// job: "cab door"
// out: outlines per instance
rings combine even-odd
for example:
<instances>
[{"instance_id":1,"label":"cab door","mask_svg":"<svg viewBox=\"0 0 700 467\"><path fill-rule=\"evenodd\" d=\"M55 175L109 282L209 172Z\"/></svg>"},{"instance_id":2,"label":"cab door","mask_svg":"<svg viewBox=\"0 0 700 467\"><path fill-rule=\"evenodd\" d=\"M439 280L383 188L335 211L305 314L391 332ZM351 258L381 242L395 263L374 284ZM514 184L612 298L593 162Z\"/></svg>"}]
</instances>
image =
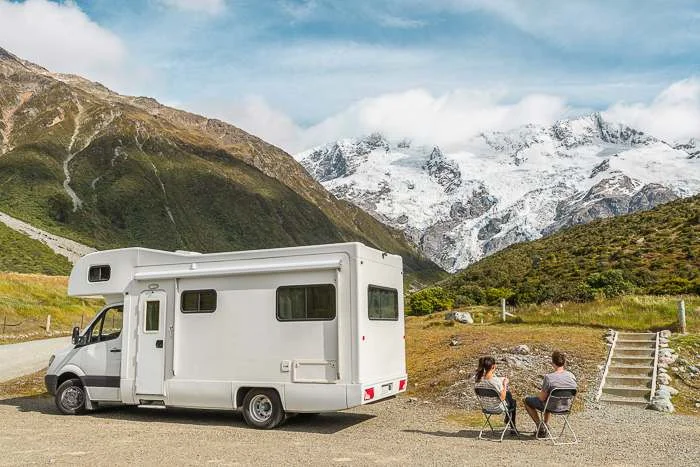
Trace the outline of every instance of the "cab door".
<instances>
[{"instance_id":1,"label":"cab door","mask_svg":"<svg viewBox=\"0 0 700 467\"><path fill-rule=\"evenodd\" d=\"M94 401L120 401L120 380L123 313L123 305L116 305L104 309L85 332L85 344L81 346L79 356L80 366L85 373L81 379L88 392L90 399Z\"/></svg>"},{"instance_id":2,"label":"cab door","mask_svg":"<svg viewBox=\"0 0 700 467\"><path fill-rule=\"evenodd\" d=\"M139 297L138 314L136 369L136 394L151 396L164 396L165 342L166 334L165 330L166 308L166 293L161 290L149 290L141 293Z\"/></svg>"}]
</instances>

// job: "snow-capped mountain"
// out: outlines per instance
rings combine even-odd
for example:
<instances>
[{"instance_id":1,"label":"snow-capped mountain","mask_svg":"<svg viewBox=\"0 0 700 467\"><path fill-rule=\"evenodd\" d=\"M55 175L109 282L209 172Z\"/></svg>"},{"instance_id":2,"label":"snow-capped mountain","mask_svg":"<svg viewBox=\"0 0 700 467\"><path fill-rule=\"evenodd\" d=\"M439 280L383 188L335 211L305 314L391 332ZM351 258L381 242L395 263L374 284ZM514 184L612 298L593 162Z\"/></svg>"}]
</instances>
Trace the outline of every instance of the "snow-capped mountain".
<instances>
[{"instance_id":1,"label":"snow-capped mountain","mask_svg":"<svg viewBox=\"0 0 700 467\"><path fill-rule=\"evenodd\" d=\"M694 140L674 146L629 127L606 121L597 113L578 118L560 121L551 126L527 125L508 132L488 132L469 139L462 150L446 153L436 146L415 146L408 140L390 140L379 134L357 139L344 139L296 155L312 176L338 197L354 203L389 225L400 229L433 260L449 271L461 269L484 256L518 242L537 238L567 226L650 208L668 201L700 192L700 145Z\"/></svg>"}]
</instances>

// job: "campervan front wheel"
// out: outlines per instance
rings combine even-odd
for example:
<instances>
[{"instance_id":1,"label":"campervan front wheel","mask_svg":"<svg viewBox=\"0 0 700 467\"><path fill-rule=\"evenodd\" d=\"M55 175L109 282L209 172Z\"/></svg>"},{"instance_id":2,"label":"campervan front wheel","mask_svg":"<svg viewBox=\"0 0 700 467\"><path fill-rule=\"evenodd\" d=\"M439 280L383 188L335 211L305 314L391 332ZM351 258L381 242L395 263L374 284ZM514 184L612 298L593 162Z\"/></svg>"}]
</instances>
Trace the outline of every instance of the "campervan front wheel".
<instances>
[{"instance_id":1,"label":"campervan front wheel","mask_svg":"<svg viewBox=\"0 0 700 467\"><path fill-rule=\"evenodd\" d=\"M58 408L62 413L70 415L78 415L84 413L86 410L86 403L87 395L85 389L78 378L75 378L64 381L57 389L55 397L55 402Z\"/></svg>"},{"instance_id":2,"label":"campervan front wheel","mask_svg":"<svg viewBox=\"0 0 700 467\"><path fill-rule=\"evenodd\" d=\"M242 413L247 424L253 427L261 429L272 429L279 425L285 418L285 413L283 409L279 395L276 390L263 388L254 388L249 390L244 399Z\"/></svg>"}]
</instances>

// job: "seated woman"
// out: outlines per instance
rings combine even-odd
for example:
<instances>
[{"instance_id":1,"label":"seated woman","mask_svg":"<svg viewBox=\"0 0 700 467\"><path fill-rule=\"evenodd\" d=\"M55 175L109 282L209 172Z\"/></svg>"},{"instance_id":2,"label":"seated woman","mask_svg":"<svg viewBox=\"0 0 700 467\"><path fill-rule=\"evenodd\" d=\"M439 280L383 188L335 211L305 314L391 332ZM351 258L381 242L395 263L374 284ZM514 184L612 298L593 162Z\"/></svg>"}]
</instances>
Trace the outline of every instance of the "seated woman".
<instances>
[{"instance_id":1,"label":"seated woman","mask_svg":"<svg viewBox=\"0 0 700 467\"><path fill-rule=\"evenodd\" d=\"M513 398L509 390L507 377L499 377L495 376L496 365L494 357L488 356L479 358L478 368L475 372L475 381L477 386L490 386L498 391L500 398L505 404L504 406L510 414L511 423L510 428L510 434L517 434L515 423L516 419L516 402ZM507 416L503 423L508 423Z\"/></svg>"}]
</instances>

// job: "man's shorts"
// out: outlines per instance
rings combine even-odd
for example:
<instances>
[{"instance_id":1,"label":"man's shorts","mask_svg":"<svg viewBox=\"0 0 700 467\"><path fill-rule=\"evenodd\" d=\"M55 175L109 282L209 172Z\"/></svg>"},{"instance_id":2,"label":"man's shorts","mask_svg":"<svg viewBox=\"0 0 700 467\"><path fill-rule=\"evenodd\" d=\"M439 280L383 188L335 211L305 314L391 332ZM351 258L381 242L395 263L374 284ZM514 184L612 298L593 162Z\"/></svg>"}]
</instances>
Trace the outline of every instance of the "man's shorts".
<instances>
[{"instance_id":1,"label":"man's shorts","mask_svg":"<svg viewBox=\"0 0 700 467\"><path fill-rule=\"evenodd\" d=\"M525 398L525 404L540 411L543 411L544 407L544 403L536 396L529 396Z\"/></svg>"}]
</instances>

